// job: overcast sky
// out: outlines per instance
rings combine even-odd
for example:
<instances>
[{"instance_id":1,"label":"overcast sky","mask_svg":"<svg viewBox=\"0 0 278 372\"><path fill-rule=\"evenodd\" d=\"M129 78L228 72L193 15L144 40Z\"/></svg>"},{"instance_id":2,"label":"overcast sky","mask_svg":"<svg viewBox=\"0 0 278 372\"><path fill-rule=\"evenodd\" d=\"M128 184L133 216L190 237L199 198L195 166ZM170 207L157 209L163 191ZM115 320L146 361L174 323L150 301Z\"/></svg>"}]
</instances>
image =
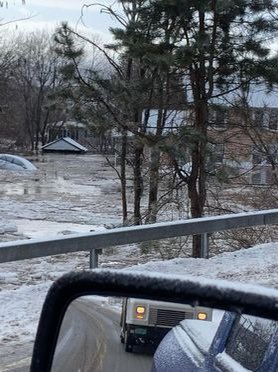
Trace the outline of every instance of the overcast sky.
<instances>
[{"instance_id":1,"label":"overcast sky","mask_svg":"<svg viewBox=\"0 0 278 372\"><path fill-rule=\"evenodd\" d=\"M115 25L110 16L107 15L100 12L101 8L99 5L84 9L83 20L83 25L80 21L82 4L91 4L93 1L79 0L25 0L26 5L22 7L22 0L9 0L9 7L0 8L0 18L2 24L15 20L9 27L11 29L17 29L19 32L27 29L30 30L34 30L38 28L44 28L53 29L63 21L68 21L71 25L75 27L87 29L91 33L95 33L100 35L103 40L109 38L108 27ZM111 5L115 1L111 0L99 1ZM26 20L18 21L22 18L30 18Z\"/></svg>"}]
</instances>

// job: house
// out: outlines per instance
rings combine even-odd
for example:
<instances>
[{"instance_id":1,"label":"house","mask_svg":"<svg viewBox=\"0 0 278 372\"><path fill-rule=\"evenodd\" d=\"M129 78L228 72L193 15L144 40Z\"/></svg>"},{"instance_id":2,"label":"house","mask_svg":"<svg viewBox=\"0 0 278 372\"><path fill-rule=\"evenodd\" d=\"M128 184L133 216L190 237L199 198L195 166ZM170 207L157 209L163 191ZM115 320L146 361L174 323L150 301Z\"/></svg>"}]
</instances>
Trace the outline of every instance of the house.
<instances>
[{"instance_id":1,"label":"house","mask_svg":"<svg viewBox=\"0 0 278 372\"><path fill-rule=\"evenodd\" d=\"M51 142L43 146L42 147L42 151L45 152L53 152L72 153L84 153L88 151L85 147L78 143L76 141L69 137L64 137Z\"/></svg>"},{"instance_id":2,"label":"house","mask_svg":"<svg viewBox=\"0 0 278 372\"><path fill-rule=\"evenodd\" d=\"M276 176L275 172L278 165L278 107L251 107L245 110L235 107L216 106L211 108L210 113L208 132L209 139L212 145L213 153L219 163L228 166L235 171L235 176L243 176L246 182L252 184L268 184L273 182Z\"/></svg>"},{"instance_id":3,"label":"house","mask_svg":"<svg viewBox=\"0 0 278 372\"><path fill-rule=\"evenodd\" d=\"M88 138L89 133L88 132L87 125L83 123L72 120L68 120L70 121L60 121L52 123L48 123L46 133L46 140L47 142L51 142L61 138L68 137L78 142L84 146Z\"/></svg>"},{"instance_id":4,"label":"house","mask_svg":"<svg viewBox=\"0 0 278 372\"><path fill-rule=\"evenodd\" d=\"M92 131L90 125L72 120L68 121L61 121L53 123L48 123L46 131L46 136L45 140L49 143L62 138L68 137L74 140L83 146L89 149L88 151L95 153L114 154L114 141L112 137L111 133L99 134Z\"/></svg>"},{"instance_id":5,"label":"house","mask_svg":"<svg viewBox=\"0 0 278 372\"><path fill-rule=\"evenodd\" d=\"M217 171L230 172L236 182L246 182L250 184L268 184L273 182L277 177L278 155L278 107L250 107L247 111L239 107L214 104L209 107L209 115L207 128L208 138L208 172L215 175ZM194 115L190 107L186 110L168 110L166 116L165 114L162 134L165 135L170 132L174 132L178 131L180 127L192 126ZM154 135L157 131L158 121L158 110L151 110L149 116L146 129L148 133ZM187 158L188 165L190 161L190 149L188 149L188 160Z\"/></svg>"}]
</instances>

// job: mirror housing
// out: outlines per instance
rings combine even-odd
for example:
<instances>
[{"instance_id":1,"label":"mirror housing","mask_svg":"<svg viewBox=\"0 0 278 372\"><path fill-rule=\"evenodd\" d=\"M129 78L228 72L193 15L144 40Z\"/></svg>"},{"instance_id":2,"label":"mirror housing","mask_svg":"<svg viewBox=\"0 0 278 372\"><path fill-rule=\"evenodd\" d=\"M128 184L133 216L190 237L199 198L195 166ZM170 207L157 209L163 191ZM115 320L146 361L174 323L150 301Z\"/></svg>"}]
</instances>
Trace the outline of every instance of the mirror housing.
<instances>
[{"instance_id":1,"label":"mirror housing","mask_svg":"<svg viewBox=\"0 0 278 372\"><path fill-rule=\"evenodd\" d=\"M158 274L154 275L143 272L131 272L120 270L96 270L92 271L72 272L64 275L52 284L48 292L42 310L38 326L33 352L30 371L35 372L50 371L60 328L66 311L70 303L75 299L82 296L91 295L143 298L153 300L188 304L192 306L203 306L263 317L271 319L278 320L278 290L261 287L228 282L221 280L210 280L199 278Z\"/></svg>"}]
</instances>

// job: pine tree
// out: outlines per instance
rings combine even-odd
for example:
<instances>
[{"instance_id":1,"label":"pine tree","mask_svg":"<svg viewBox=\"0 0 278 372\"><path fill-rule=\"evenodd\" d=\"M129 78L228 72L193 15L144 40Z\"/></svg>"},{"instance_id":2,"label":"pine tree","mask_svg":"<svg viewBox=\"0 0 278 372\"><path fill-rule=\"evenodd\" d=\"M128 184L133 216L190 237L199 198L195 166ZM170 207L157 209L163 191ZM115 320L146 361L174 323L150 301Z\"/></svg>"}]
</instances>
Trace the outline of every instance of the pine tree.
<instances>
[{"instance_id":1,"label":"pine tree","mask_svg":"<svg viewBox=\"0 0 278 372\"><path fill-rule=\"evenodd\" d=\"M113 118L115 126L122 129L124 135L127 130L135 134L134 167L134 223L140 223L142 219L140 211L140 184L143 150L146 145L151 148L149 203L147 222L156 222L157 205L159 162L162 152L166 152L172 160L178 175L187 186L190 203L191 218L202 217L205 212L207 196L207 174L209 107L251 83L255 84L271 77L275 81L277 74L275 61L271 55L270 45L277 36L278 27L276 14L278 1L268 0L157 0L149 1L121 0L122 14L116 14L111 7L104 7L105 11L119 20L119 27L111 29L115 42L107 47L118 53L118 59L112 63L115 73L113 80L97 79L97 95L99 100ZM174 133L165 135L165 127L167 114L176 104L176 108L186 104L186 109L192 113L192 120L187 122ZM158 111L155 133L150 134L147 130L149 114L154 107ZM182 171L181 157L183 152L189 152L191 166L186 172ZM200 237L193 237L193 256L197 257L201 255ZM175 102L182 92L181 102Z\"/></svg>"},{"instance_id":2,"label":"pine tree","mask_svg":"<svg viewBox=\"0 0 278 372\"><path fill-rule=\"evenodd\" d=\"M147 3L139 21L157 36L146 45L137 46L143 55L147 55L150 49L159 50L159 60L164 62L170 69L173 65L182 72L188 99L193 112L194 119L191 124L195 134L191 139L191 170L186 174L178 172L187 185L191 206L191 216L194 218L203 216L206 200L206 181L207 175L206 164L208 137L208 122L209 105L221 98L227 97L230 93L243 87L246 83L251 81L255 83L266 76L264 66L269 66L268 62L271 58L269 44L277 35L277 21L274 16L277 9L277 2L268 0L258 1L245 1L241 0L229 1L222 0L202 1L159 0ZM201 249L199 237L194 237L193 248L193 256L200 256ZM177 168L179 168L177 158L173 157ZM129 54L134 51L130 47ZM165 38L167 30L169 37ZM173 156L174 151L169 150Z\"/></svg>"}]
</instances>

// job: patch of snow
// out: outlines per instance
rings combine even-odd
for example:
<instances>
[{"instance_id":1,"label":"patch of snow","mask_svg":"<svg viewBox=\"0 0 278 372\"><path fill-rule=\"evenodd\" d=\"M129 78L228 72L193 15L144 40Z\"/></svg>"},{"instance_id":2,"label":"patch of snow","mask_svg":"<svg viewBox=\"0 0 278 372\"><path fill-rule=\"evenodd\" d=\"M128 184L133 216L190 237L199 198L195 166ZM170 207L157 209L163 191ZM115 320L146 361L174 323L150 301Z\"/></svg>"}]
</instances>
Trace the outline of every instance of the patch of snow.
<instances>
[{"instance_id":1,"label":"patch of snow","mask_svg":"<svg viewBox=\"0 0 278 372\"><path fill-rule=\"evenodd\" d=\"M236 281L246 283L258 284L278 288L278 264L276 259L278 250L278 243L269 243L256 246L252 248L239 250L234 252L228 252L220 254L209 259L195 258L178 258L167 261L151 262L132 267L133 271L161 272L170 274L191 275L198 278L202 277L206 278L221 279Z\"/></svg>"},{"instance_id":2,"label":"patch of snow","mask_svg":"<svg viewBox=\"0 0 278 372\"><path fill-rule=\"evenodd\" d=\"M173 329L173 332L180 346L184 351L184 354L193 359L194 364L199 365L201 365L204 361L205 356L202 352L193 341L189 335L179 326L178 326Z\"/></svg>"},{"instance_id":3,"label":"patch of snow","mask_svg":"<svg viewBox=\"0 0 278 372\"><path fill-rule=\"evenodd\" d=\"M186 332L180 332L180 337L185 333L190 336L191 340L197 345L198 349L202 351L204 354L208 351L216 332L224 314L224 311L213 309L213 316L212 321L206 321L192 320L188 319L181 322L180 327ZM181 338L180 343L184 342Z\"/></svg>"},{"instance_id":4,"label":"patch of snow","mask_svg":"<svg viewBox=\"0 0 278 372\"><path fill-rule=\"evenodd\" d=\"M18 233L20 233L29 238L42 239L47 235L49 239L51 236L64 235L74 234L81 233L87 233L98 230L102 230L105 228L95 225L85 225L70 223L65 223L50 221L39 220L19 219L21 220L16 220L16 224L18 229Z\"/></svg>"},{"instance_id":5,"label":"patch of snow","mask_svg":"<svg viewBox=\"0 0 278 372\"><path fill-rule=\"evenodd\" d=\"M5 273L0 273L0 284L7 283L18 283L18 274L14 272L7 272Z\"/></svg>"},{"instance_id":6,"label":"patch of snow","mask_svg":"<svg viewBox=\"0 0 278 372\"><path fill-rule=\"evenodd\" d=\"M27 286L29 285L24 285L14 291L0 291L0 316L1 328L0 341L1 345L9 344L14 342L16 343L20 342L24 343L34 339L34 333L46 292L51 284L52 282L48 281L43 284Z\"/></svg>"},{"instance_id":7,"label":"patch of snow","mask_svg":"<svg viewBox=\"0 0 278 372\"><path fill-rule=\"evenodd\" d=\"M7 222L3 220L0 220L0 234L9 233L13 233L17 232L17 228L15 224L10 222Z\"/></svg>"}]
</instances>

